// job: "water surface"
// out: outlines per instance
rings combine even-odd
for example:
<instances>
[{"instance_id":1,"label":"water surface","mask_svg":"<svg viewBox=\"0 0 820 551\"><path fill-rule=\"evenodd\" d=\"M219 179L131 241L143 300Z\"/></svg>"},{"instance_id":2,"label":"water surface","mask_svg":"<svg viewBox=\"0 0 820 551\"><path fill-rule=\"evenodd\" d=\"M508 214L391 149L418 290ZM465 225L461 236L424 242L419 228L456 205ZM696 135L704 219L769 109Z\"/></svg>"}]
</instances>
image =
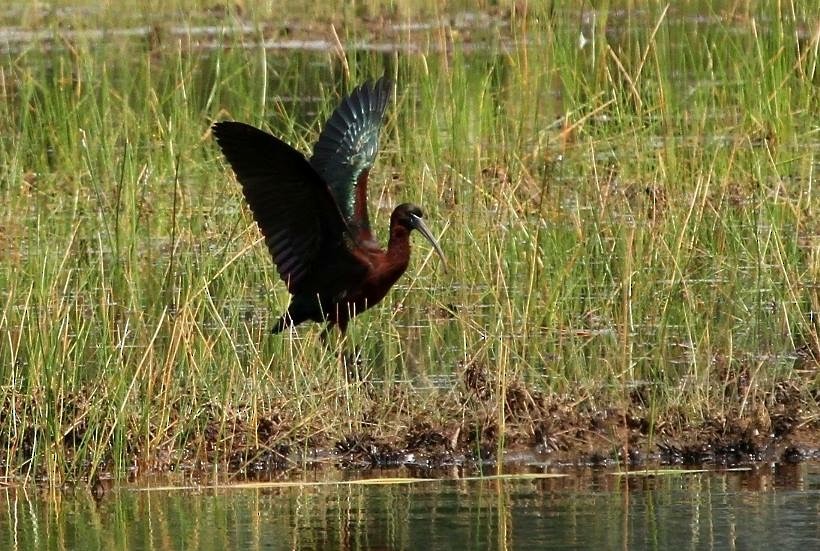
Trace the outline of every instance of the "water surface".
<instances>
[{"instance_id":1,"label":"water surface","mask_svg":"<svg viewBox=\"0 0 820 551\"><path fill-rule=\"evenodd\" d=\"M812 548L820 538L820 465L765 466L745 471L697 472L627 477L611 471L580 470L561 477L533 479L438 480L403 484L326 484L279 487L229 487L189 489L117 488L94 500L86 489L60 494L7 490L0 511L0 548L18 550L43 549L442 549L753 549L776 545L783 549ZM316 474L303 477L306 482L316 482Z\"/></svg>"}]
</instances>

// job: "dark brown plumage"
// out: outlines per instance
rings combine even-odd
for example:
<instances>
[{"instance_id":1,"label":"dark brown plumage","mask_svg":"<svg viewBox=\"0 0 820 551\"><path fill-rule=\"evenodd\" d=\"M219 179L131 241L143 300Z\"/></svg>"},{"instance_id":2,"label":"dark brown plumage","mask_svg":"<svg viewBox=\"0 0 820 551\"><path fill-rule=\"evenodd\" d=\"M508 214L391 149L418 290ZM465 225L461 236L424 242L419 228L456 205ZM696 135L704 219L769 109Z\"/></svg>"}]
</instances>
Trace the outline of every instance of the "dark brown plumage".
<instances>
[{"instance_id":1,"label":"dark brown plumage","mask_svg":"<svg viewBox=\"0 0 820 551\"><path fill-rule=\"evenodd\" d=\"M271 330L276 333L307 320L324 321L344 332L351 318L381 301L408 266L410 251L409 233L415 229L427 238L444 261L443 252L424 223L421 208L408 203L397 206L391 216L387 250L381 249L372 234L367 210L367 183L369 173L378 151L379 132L390 94L390 83L383 78L374 83L368 82L357 88L339 104L320 135L310 161L290 146L266 132L239 122L218 122L212 128L216 140L234 171L279 273L293 297L287 311Z\"/></svg>"}]
</instances>

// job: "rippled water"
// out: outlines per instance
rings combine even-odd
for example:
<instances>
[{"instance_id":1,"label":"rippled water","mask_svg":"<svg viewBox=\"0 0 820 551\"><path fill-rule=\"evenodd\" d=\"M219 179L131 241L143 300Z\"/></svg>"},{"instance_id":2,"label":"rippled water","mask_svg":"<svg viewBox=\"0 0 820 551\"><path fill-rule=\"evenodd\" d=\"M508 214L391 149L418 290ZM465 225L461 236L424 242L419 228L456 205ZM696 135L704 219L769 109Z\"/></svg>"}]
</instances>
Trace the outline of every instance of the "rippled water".
<instances>
[{"instance_id":1,"label":"rippled water","mask_svg":"<svg viewBox=\"0 0 820 551\"><path fill-rule=\"evenodd\" d=\"M774 545L784 549L813 548L820 539L820 465L786 465L742 471L706 472L627 476L609 471L580 471L546 478L442 480L388 484L361 484L356 481L316 481L317 475L305 475L306 484L289 486L251 485L175 488L123 488L110 491L95 500L85 489L56 495L7 489L0 505L0 548L17 550L48 549L462 549L756 549Z\"/></svg>"}]
</instances>

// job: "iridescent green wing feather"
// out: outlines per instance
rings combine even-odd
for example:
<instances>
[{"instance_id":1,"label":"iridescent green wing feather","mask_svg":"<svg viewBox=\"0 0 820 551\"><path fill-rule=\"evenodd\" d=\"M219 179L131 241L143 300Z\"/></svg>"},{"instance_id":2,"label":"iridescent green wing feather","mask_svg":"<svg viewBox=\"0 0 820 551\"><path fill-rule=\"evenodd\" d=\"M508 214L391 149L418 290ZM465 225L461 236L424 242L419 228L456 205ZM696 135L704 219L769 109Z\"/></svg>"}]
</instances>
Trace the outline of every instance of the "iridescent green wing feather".
<instances>
[{"instance_id":1,"label":"iridescent green wing feather","mask_svg":"<svg viewBox=\"0 0 820 551\"><path fill-rule=\"evenodd\" d=\"M363 240L372 239L367 208L367 178L379 150L379 136L385 111L391 94L392 83L383 76L375 82L368 81L356 88L341 102L325 125L314 148L310 163L328 185L333 196L348 224L358 239Z\"/></svg>"}]
</instances>

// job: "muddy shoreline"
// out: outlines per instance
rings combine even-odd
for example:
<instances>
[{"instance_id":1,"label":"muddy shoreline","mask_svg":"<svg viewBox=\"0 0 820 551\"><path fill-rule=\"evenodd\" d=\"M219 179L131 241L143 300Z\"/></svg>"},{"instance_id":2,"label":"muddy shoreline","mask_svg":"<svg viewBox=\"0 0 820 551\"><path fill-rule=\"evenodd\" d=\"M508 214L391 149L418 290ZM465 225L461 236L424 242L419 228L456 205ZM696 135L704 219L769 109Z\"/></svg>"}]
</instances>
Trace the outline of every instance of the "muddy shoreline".
<instances>
[{"instance_id":1,"label":"muddy shoreline","mask_svg":"<svg viewBox=\"0 0 820 551\"><path fill-rule=\"evenodd\" d=\"M795 463L820 460L820 411L817 393L810 383L819 366L811 356L796 366L792 377L767 389L755 388L745 376L721 377L724 402L700 410L683 401L674 404L653 402L652 388L636 386L623 393L596 394L580 388L575 394L556 395L521 379L500 380L492 370L475 362L463 367L448 387L419 389L410 383L351 381L332 390L326 404L306 414L291 400L266 404L231 403L205 405L194 420L178 410L165 425L149 419L154 428L151 442L141 438L139 408L125 414L125 448L118 448L113 439L97 448L103 459L93 467L79 458L89 439L88 404L80 392L63 401L62 457L75 465L71 480L54 481L40 465L28 471L37 440L47 438L49 427L29 426L23 440L25 447L5 456L6 483L13 485L33 480L41 483L134 480L167 473L206 477L214 473L238 479L284 477L309 469L337 469L353 471L406 468L423 477L456 470L471 472L516 468L560 469L577 467L636 468L671 465L728 467L761 463ZM32 415L23 406L6 401L0 409L0 417ZM355 412L345 418L337 408L347 399L356 400ZM187 426L186 436L156 430L158 426ZM0 444L11 451L11 435L2 434Z\"/></svg>"},{"instance_id":2,"label":"muddy shoreline","mask_svg":"<svg viewBox=\"0 0 820 551\"><path fill-rule=\"evenodd\" d=\"M814 396L802 388L799 380L779 384L770 394L759 393L763 400L723 404L723 413L695 421L691 412L666 407L657 412L641 389L630 392L623 404L601 406L602 400L589 394L554 396L513 380L499 401L497 384L484 369L466 368L458 389L443 393L415 409L413 396L398 398L387 405L374 390L369 412L359 422L361 429L337 436L314 427L293 428L303 422L285 410L260 411L255 420L240 412L219 431L216 421L181 450L143 461L135 454L131 477L160 472L205 472L220 464L220 472L239 477L264 477L312 467L361 471L404 467L422 475L456 467L472 471L503 466L577 467L714 466L727 467L760 463L795 463L820 460L820 416ZM224 427L230 426L230 436L225 439Z\"/></svg>"},{"instance_id":3,"label":"muddy shoreline","mask_svg":"<svg viewBox=\"0 0 820 551\"><path fill-rule=\"evenodd\" d=\"M640 468L646 466L718 466L727 467L760 463L795 463L820 460L820 421L806 419L802 421L778 418L777 422L794 426L780 426L776 432L763 433L755 420L741 418L711 419L699 425L676 431L664 429L658 434L648 434L645 429L647 422L633 411L610 409L588 414L572 415L553 412L546 417L535 417L526 423L517 423L508 429L506 446L499 452L498 441L490 435L498 429L489 424L484 429L487 440L479 445L471 436L464 437L447 427L436 427L423 423L413 428L403 437L378 436L365 432L349 435L328 447L321 445L306 449L273 442L266 446L240 446L232 451L227 466L229 472L239 475L274 473L304 466L319 465L358 470L405 467L424 472L454 467L479 469L496 466L499 462L505 465L555 467L619 467Z\"/></svg>"}]
</instances>

